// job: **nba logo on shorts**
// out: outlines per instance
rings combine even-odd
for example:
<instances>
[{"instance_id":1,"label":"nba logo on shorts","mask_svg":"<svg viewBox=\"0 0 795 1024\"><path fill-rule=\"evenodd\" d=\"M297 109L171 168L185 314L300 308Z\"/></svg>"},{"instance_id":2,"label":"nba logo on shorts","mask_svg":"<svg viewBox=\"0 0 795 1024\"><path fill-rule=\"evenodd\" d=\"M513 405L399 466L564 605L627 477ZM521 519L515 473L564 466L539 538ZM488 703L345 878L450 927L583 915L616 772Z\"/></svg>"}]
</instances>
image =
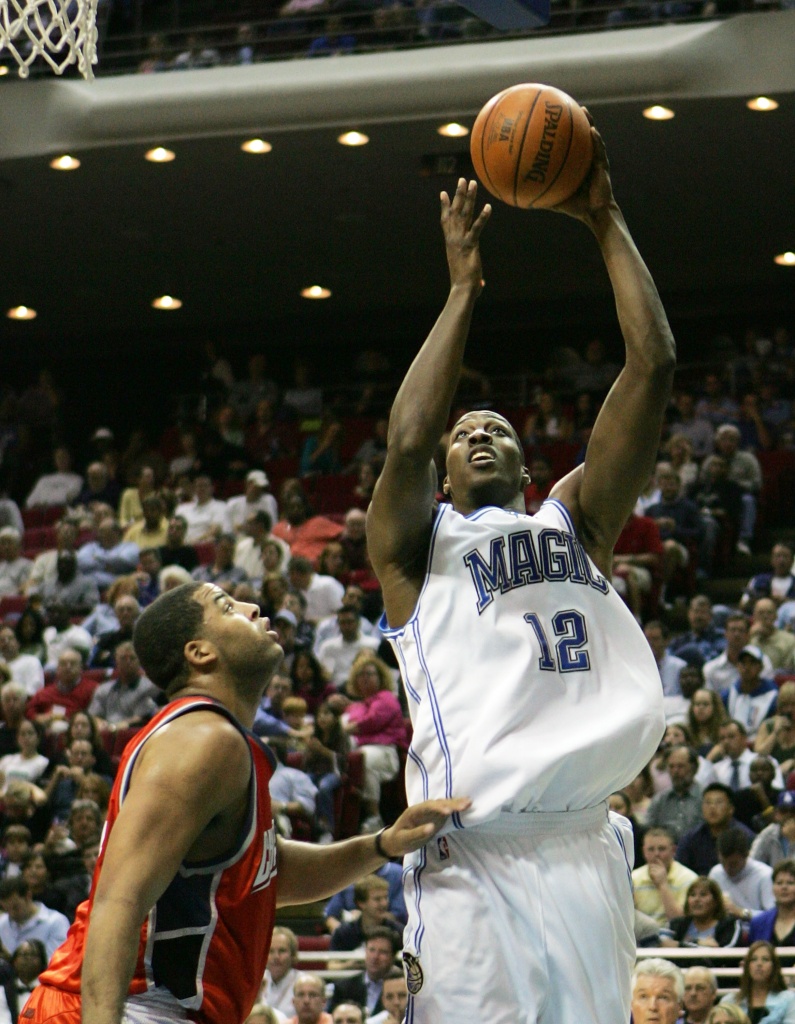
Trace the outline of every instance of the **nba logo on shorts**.
<instances>
[{"instance_id":1,"label":"nba logo on shorts","mask_svg":"<svg viewBox=\"0 0 795 1024\"><path fill-rule=\"evenodd\" d=\"M447 837L443 836L437 839L439 857L440 861L449 860L450 855Z\"/></svg>"}]
</instances>

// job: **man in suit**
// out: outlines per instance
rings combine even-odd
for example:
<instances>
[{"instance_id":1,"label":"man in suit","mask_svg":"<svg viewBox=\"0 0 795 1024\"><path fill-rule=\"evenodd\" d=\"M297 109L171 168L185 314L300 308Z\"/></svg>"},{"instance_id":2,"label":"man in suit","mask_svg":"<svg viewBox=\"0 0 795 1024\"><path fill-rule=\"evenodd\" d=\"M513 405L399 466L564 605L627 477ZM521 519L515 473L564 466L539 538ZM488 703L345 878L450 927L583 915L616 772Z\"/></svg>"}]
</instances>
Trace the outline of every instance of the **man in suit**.
<instances>
[{"instance_id":1,"label":"man in suit","mask_svg":"<svg viewBox=\"0 0 795 1024\"><path fill-rule=\"evenodd\" d=\"M384 979L393 965L400 938L394 930L384 926L378 926L370 931L365 942L364 972L335 983L330 1005L332 1011L338 1004L352 1002L365 1007L368 1017L381 1012L384 1008L382 1001L382 992Z\"/></svg>"}]
</instances>

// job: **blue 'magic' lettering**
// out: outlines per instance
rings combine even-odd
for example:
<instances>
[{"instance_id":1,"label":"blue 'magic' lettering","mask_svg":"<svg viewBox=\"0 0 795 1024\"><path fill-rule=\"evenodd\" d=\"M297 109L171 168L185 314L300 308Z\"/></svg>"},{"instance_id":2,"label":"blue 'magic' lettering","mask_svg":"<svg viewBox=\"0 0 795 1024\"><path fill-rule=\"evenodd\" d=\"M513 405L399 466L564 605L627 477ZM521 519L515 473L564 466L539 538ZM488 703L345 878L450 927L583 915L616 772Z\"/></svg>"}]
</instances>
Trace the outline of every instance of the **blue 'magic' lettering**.
<instances>
[{"instance_id":1,"label":"blue 'magic' lettering","mask_svg":"<svg viewBox=\"0 0 795 1024\"><path fill-rule=\"evenodd\" d=\"M509 542L510 562L512 567L511 578L511 586L516 587L541 581L542 577L539 567L530 530L509 534Z\"/></svg>"},{"instance_id":2,"label":"blue 'magic' lettering","mask_svg":"<svg viewBox=\"0 0 795 1024\"><path fill-rule=\"evenodd\" d=\"M564 539L569 549L571 569L571 581L578 584L587 584L586 567L587 557L583 548L575 536L566 532Z\"/></svg>"},{"instance_id":3,"label":"blue 'magic' lettering","mask_svg":"<svg viewBox=\"0 0 795 1024\"><path fill-rule=\"evenodd\" d=\"M493 592L498 589L503 593L511 588L505 561L505 541L503 537L492 539L490 546L490 560L488 564L476 548L464 556L464 561L470 571L478 596L478 612L481 613L493 600Z\"/></svg>"},{"instance_id":4,"label":"blue 'magic' lettering","mask_svg":"<svg viewBox=\"0 0 795 1024\"><path fill-rule=\"evenodd\" d=\"M561 531L548 529L541 532L538 538L538 542L544 578L550 581L562 581L568 578L572 572L569 562L569 553L564 536ZM552 550L553 543L559 545L563 550Z\"/></svg>"}]
</instances>

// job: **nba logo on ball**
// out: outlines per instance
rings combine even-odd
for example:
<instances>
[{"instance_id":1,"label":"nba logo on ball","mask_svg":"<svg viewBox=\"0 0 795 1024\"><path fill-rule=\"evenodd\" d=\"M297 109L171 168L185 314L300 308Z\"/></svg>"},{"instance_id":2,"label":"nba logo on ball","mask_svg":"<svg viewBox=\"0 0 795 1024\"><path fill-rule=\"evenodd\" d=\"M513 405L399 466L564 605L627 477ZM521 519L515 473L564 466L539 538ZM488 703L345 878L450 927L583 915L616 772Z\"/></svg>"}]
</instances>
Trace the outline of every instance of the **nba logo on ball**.
<instances>
[{"instance_id":1,"label":"nba logo on ball","mask_svg":"<svg viewBox=\"0 0 795 1024\"><path fill-rule=\"evenodd\" d=\"M442 836L437 841L439 858L442 861L448 860L450 856L448 842L446 837Z\"/></svg>"}]
</instances>

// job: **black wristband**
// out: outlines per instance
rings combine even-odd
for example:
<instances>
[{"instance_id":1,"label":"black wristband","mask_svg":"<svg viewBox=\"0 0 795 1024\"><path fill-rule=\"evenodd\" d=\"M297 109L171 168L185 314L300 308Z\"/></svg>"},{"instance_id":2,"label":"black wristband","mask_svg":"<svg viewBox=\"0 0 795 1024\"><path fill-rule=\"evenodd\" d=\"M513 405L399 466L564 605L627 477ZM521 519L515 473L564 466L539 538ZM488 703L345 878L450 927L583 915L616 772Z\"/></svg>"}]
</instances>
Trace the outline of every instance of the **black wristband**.
<instances>
[{"instance_id":1,"label":"black wristband","mask_svg":"<svg viewBox=\"0 0 795 1024\"><path fill-rule=\"evenodd\" d=\"M387 828L385 827L375 834L375 848L378 855L387 861L392 859L384 849L382 845L382 837Z\"/></svg>"}]
</instances>

